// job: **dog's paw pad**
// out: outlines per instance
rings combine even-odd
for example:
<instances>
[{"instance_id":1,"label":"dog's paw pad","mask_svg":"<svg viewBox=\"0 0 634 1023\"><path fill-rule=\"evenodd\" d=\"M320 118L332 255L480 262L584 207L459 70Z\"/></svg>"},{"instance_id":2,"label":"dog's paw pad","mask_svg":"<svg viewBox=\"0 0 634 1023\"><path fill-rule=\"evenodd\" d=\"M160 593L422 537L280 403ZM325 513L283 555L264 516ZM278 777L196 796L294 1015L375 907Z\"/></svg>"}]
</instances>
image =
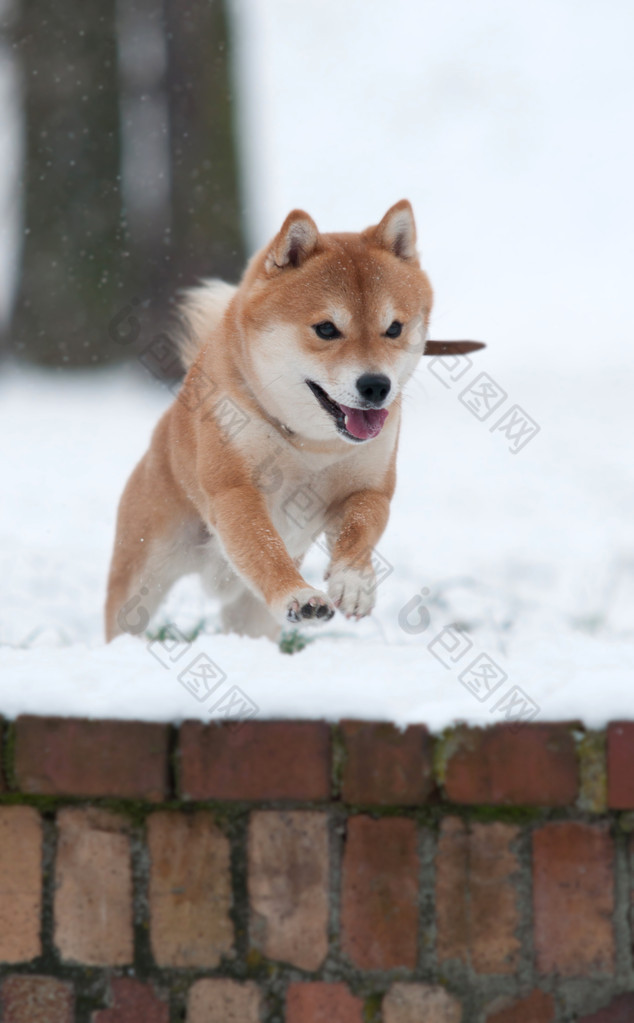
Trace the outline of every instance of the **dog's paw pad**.
<instances>
[{"instance_id":1,"label":"dog's paw pad","mask_svg":"<svg viewBox=\"0 0 634 1023\"><path fill-rule=\"evenodd\" d=\"M301 611L302 618L307 619L315 618L328 620L334 616L334 608L331 607L329 603L323 602L316 598L314 598L302 606Z\"/></svg>"},{"instance_id":2,"label":"dog's paw pad","mask_svg":"<svg viewBox=\"0 0 634 1023\"><path fill-rule=\"evenodd\" d=\"M287 620L294 623L317 621L327 621L333 617L335 610L328 598L322 594L315 593L307 599L303 599L303 594L293 598L287 606L286 615Z\"/></svg>"}]
</instances>

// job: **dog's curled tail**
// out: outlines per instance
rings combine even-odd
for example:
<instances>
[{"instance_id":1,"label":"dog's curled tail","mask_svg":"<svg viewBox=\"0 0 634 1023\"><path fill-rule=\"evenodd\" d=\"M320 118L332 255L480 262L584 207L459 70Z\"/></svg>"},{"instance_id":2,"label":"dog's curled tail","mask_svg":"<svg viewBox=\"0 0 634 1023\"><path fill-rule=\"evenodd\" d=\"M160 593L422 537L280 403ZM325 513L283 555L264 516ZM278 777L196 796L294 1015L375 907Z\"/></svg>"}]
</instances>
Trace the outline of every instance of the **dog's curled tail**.
<instances>
[{"instance_id":1,"label":"dog's curled tail","mask_svg":"<svg viewBox=\"0 0 634 1023\"><path fill-rule=\"evenodd\" d=\"M179 312L179 324L176 334L176 340L180 359L186 371L192 365L201 349L209 340L220 323L237 287L218 279L206 279L199 286L187 289L184 293Z\"/></svg>"}]
</instances>

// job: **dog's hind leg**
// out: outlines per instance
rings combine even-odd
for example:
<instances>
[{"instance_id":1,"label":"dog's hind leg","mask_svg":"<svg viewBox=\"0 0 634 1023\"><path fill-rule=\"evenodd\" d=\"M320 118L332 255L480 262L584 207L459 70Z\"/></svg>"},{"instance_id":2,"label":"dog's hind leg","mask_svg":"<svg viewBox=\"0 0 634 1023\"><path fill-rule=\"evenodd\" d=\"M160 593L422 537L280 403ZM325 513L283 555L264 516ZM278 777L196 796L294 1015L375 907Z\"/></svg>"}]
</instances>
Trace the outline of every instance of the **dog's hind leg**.
<instances>
[{"instance_id":1,"label":"dog's hind leg","mask_svg":"<svg viewBox=\"0 0 634 1023\"><path fill-rule=\"evenodd\" d=\"M110 641L122 633L142 634L174 582L183 575L196 570L200 556L199 544L204 533L203 523L172 487L162 486L161 474L149 452L137 466L129 480L120 502L115 543L110 570L105 615L106 641Z\"/></svg>"},{"instance_id":2,"label":"dog's hind leg","mask_svg":"<svg viewBox=\"0 0 634 1023\"><path fill-rule=\"evenodd\" d=\"M224 632L232 632L256 638L264 636L275 641L279 639L281 632L281 627L263 602L244 586L239 594L229 602L222 604L222 624Z\"/></svg>"}]
</instances>

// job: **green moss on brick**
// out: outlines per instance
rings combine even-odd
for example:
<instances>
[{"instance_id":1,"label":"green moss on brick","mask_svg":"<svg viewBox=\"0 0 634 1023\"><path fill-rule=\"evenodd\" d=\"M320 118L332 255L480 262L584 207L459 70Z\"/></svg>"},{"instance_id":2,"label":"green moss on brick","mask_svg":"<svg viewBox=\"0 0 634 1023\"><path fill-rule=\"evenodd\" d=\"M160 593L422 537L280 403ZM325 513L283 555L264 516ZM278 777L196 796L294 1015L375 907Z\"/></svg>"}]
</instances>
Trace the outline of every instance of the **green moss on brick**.
<instances>
[{"instance_id":1,"label":"green moss on brick","mask_svg":"<svg viewBox=\"0 0 634 1023\"><path fill-rule=\"evenodd\" d=\"M472 806L468 808L464 815L466 819L485 823L496 821L519 825L528 825L542 818L544 814L541 808L529 806L493 806L488 804L479 806Z\"/></svg>"},{"instance_id":2,"label":"green moss on brick","mask_svg":"<svg viewBox=\"0 0 634 1023\"><path fill-rule=\"evenodd\" d=\"M246 963L248 970L258 970L264 962L264 958L259 950L256 948L251 947L248 952L246 958Z\"/></svg>"},{"instance_id":3,"label":"green moss on brick","mask_svg":"<svg viewBox=\"0 0 634 1023\"><path fill-rule=\"evenodd\" d=\"M618 816L618 826L620 830L626 834L632 834L634 831L634 811L625 811Z\"/></svg>"},{"instance_id":4,"label":"green moss on brick","mask_svg":"<svg viewBox=\"0 0 634 1023\"><path fill-rule=\"evenodd\" d=\"M5 725L2 744L2 772L7 789L14 791L17 787L14 768L16 735L15 726L13 722L9 722Z\"/></svg>"},{"instance_id":5,"label":"green moss on brick","mask_svg":"<svg viewBox=\"0 0 634 1023\"><path fill-rule=\"evenodd\" d=\"M436 737L433 749L433 767L434 775L437 784L440 788L444 788L446 777L448 764L451 758L458 750L461 744L461 728L449 728L444 730L440 735Z\"/></svg>"},{"instance_id":6,"label":"green moss on brick","mask_svg":"<svg viewBox=\"0 0 634 1023\"><path fill-rule=\"evenodd\" d=\"M409 806L387 806L372 804L347 804L346 809L350 817L354 816L363 815L368 816L374 819L399 818L412 818L418 821L419 817L418 812L413 808Z\"/></svg>"},{"instance_id":7,"label":"green moss on brick","mask_svg":"<svg viewBox=\"0 0 634 1023\"><path fill-rule=\"evenodd\" d=\"M579 764L580 785L579 790L578 805L581 810L592 813L604 813L607 808L607 771L606 748L606 731L588 731L577 733L577 752Z\"/></svg>"},{"instance_id":8,"label":"green moss on brick","mask_svg":"<svg viewBox=\"0 0 634 1023\"><path fill-rule=\"evenodd\" d=\"M57 797L51 796L34 795L17 792L0 793L0 806L13 806L17 805L28 806L35 808L44 816L53 816L61 806L68 805L86 805L86 800L61 799Z\"/></svg>"},{"instance_id":9,"label":"green moss on brick","mask_svg":"<svg viewBox=\"0 0 634 1023\"><path fill-rule=\"evenodd\" d=\"M192 981L192 977L179 975L176 971L173 971L171 976L169 985L172 996L185 1000L189 992Z\"/></svg>"},{"instance_id":10,"label":"green moss on brick","mask_svg":"<svg viewBox=\"0 0 634 1023\"><path fill-rule=\"evenodd\" d=\"M383 998L383 994L375 994L366 998L364 1002L363 1015L364 1023L380 1023L381 1019L381 1011Z\"/></svg>"},{"instance_id":11,"label":"green moss on brick","mask_svg":"<svg viewBox=\"0 0 634 1023\"><path fill-rule=\"evenodd\" d=\"M348 754L342 730L339 725L334 725L331 729L331 759L332 765L331 769L332 773L331 779L333 795L335 799L340 798L343 781L343 776Z\"/></svg>"},{"instance_id":12,"label":"green moss on brick","mask_svg":"<svg viewBox=\"0 0 634 1023\"><path fill-rule=\"evenodd\" d=\"M107 798L99 801L100 807L113 813L119 814L124 817L135 827L144 827L148 813L152 810L152 805L146 801L136 800L123 800Z\"/></svg>"}]
</instances>

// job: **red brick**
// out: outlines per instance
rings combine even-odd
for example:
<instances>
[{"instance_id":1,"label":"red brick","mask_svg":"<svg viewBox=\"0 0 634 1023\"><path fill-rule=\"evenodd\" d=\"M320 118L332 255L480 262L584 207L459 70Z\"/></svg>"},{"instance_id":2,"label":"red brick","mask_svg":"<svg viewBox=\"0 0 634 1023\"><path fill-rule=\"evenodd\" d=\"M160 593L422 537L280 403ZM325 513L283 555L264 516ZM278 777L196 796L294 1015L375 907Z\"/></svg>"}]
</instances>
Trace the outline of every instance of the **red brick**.
<instances>
[{"instance_id":1,"label":"red brick","mask_svg":"<svg viewBox=\"0 0 634 1023\"><path fill-rule=\"evenodd\" d=\"M634 809L634 722L616 722L609 725L607 732L608 795L608 806L613 809Z\"/></svg>"},{"instance_id":2,"label":"red brick","mask_svg":"<svg viewBox=\"0 0 634 1023\"><path fill-rule=\"evenodd\" d=\"M342 873L342 948L345 955L356 965L364 969L414 968L417 962L419 885L419 863L416 828L414 821L398 818L375 820L365 816L349 818Z\"/></svg>"},{"instance_id":3,"label":"red brick","mask_svg":"<svg viewBox=\"0 0 634 1023\"><path fill-rule=\"evenodd\" d=\"M156 812L148 819L148 847L151 861L149 890L150 912L150 938L153 953L158 966L215 968L224 954L231 954L233 943L233 926L230 916L232 901L229 842L215 824L209 811L201 811L191 815L174 812Z\"/></svg>"},{"instance_id":4,"label":"red brick","mask_svg":"<svg viewBox=\"0 0 634 1023\"><path fill-rule=\"evenodd\" d=\"M343 721L341 725L346 751L342 783L342 797L346 803L414 806L426 802L433 788L432 753L431 739L427 730L423 725L411 726L402 731L392 724L355 721Z\"/></svg>"},{"instance_id":5,"label":"red brick","mask_svg":"<svg viewBox=\"0 0 634 1023\"><path fill-rule=\"evenodd\" d=\"M42 830L40 817L33 808L22 806L0 807L0 962L13 963L30 960L41 954L40 925L42 894Z\"/></svg>"},{"instance_id":6,"label":"red brick","mask_svg":"<svg viewBox=\"0 0 634 1023\"><path fill-rule=\"evenodd\" d=\"M628 993L619 996L612 1001L608 1006L594 1013L580 1018L578 1023L631 1023L634 1018L634 993Z\"/></svg>"},{"instance_id":7,"label":"red brick","mask_svg":"<svg viewBox=\"0 0 634 1023\"><path fill-rule=\"evenodd\" d=\"M203 979L195 982L189 992L187 1012L187 1023L260 1023L261 994L255 982L242 983L225 979Z\"/></svg>"},{"instance_id":8,"label":"red brick","mask_svg":"<svg viewBox=\"0 0 634 1023\"><path fill-rule=\"evenodd\" d=\"M1 1017L4 1023L73 1023L74 1015L74 996L71 984L50 977L31 975L13 975L6 978L3 983L0 997Z\"/></svg>"},{"instance_id":9,"label":"red brick","mask_svg":"<svg viewBox=\"0 0 634 1023\"><path fill-rule=\"evenodd\" d=\"M398 983L393 985L383 1000L382 1015L383 1023L461 1023L463 1016L461 1003L443 987L423 984Z\"/></svg>"},{"instance_id":10,"label":"red brick","mask_svg":"<svg viewBox=\"0 0 634 1023\"><path fill-rule=\"evenodd\" d=\"M533 909L535 945L538 969L542 974L555 972L565 976L590 976L594 974L610 974L614 972L615 942L612 918L614 907L613 843L606 824L590 825L578 822L567 821L548 824L535 831L533 837Z\"/></svg>"},{"instance_id":11,"label":"red brick","mask_svg":"<svg viewBox=\"0 0 634 1023\"><path fill-rule=\"evenodd\" d=\"M159 1023L169 1023L169 1006L167 1002L159 997L152 987L132 978L113 978L111 982L112 996L112 1007L98 1011L92 1015L92 1023Z\"/></svg>"},{"instance_id":12,"label":"red brick","mask_svg":"<svg viewBox=\"0 0 634 1023\"><path fill-rule=\"evenodd\" d=\"M352 995L347 987L341 983L331 984L320 982L291 984L288 989L286 1007L286 1023L363 1023L363 1002Z\"/></svg>"},{"instance_id":13,"label":"red brick","mask_svg":"<svg viewBox=\"0 0 634 1023\"><path fill-rule=\"evenodd\" d=\"M536 989L529 996L518 1001L513 1001L509 999L499 999L487 1010L486 1023L552 1023L555 1019L555 1006L552 996Z\"/></svg>"},{"instance_id":14,"label":"red brick","mask_svg":"<svg viewBox=\"0 0 634 1023\"><path fill-rule=\"evenodd\" d=\"M323 800L330 796L330 734L328 726L321 722L244 722L238 730L224 723L207 725L192 721L183 723L180 732L180 762L181 790L184 798L235 800L292 799Z\"/></svg>"},{"instance_id":15,"label":"red brick","mask_svg":"<svg viewBox=\"0 0 634 1023\"><path fill-rule=\"evenodd\" d=\"M566 806L576 803L579 786L579 772L574 740L567 726L555 724L524 724L520 725L499 725L487 729L459 727L451 738L444 783L447 798L453 802L466 804Z\"/></svg>"},{"instance_id":16,"label":"red brick","mask_svg":"<svg viewBox=\"0 0 634 1023\"><path fill-rule=\"evenodd\" d=\"M517 827L501 823L474 823L468 826L458 818L447 818L442 821L436 864L436 899L437 953L439 962L457 960L469 965L478 973L511 974L518 968L521 948L516 934L520 921L517 892L514 886L514 879L520 868L519 861L511 846L520 833Z\"/></svg>"},{"instance_id":17,"label":"red brick","mask_svg":"<svg viewBox=\"0 0 634 1023\"><path fill-rule=\"evenodd\" d=\"M131 963L133 955L132 884L130 841L125 820L117 815L98 809L66 808L58 814L58 841L56 861L56 881L54 901L54 940L63 960L89 965L117 966Z\"/></svg>"},{"instance_id":18,"label":"red brick","mask_svg":"<svg viewBox=\"0 0 634 1023\"><path fill-rule=\"evenodd\" d=\"M293 812L262 811L254 813L250 822L248 856L249 863L248 884L251 909L251 943L269 958L286 962L306 970L318 970L328 953L329 880L329 843L327 814L301 811Z\"/></svg>"},{"instance_id":19,"label":"red brick","mask_svg":"<svg viewBox=\"0 0 634 1023\"><path fill-rule=\"evenodd\" d=\"M167 797L168 726L141 722L22 716L17 719L15 729L15 775L18 789L26 793L90 797L103 796L161 801Z\"/></svg>"}]
</instances>

